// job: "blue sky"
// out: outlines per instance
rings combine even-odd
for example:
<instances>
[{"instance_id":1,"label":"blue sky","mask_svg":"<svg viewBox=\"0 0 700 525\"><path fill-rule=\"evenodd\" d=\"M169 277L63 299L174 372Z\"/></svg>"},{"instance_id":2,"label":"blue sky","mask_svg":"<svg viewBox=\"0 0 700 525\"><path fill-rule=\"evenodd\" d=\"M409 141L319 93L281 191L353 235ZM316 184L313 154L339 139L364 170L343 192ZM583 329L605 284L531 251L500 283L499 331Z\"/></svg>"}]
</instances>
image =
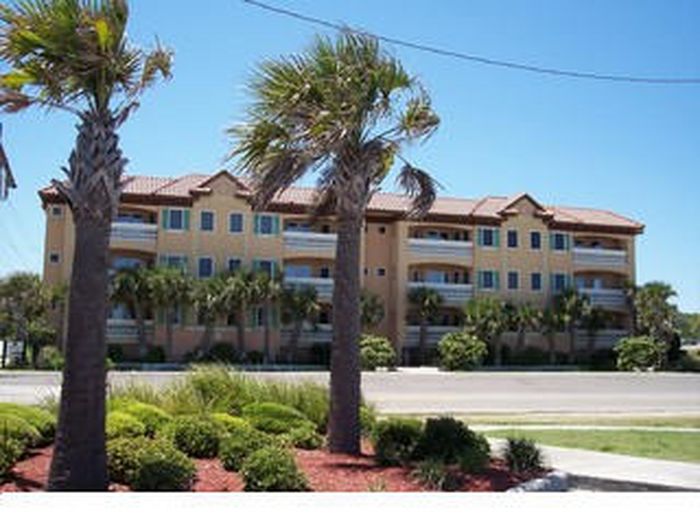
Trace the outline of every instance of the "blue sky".
<instances>
[{"instance_id":1,"label":"blue sky","mask_svg":"<svg viewBox=\"0 0 700 525\"><path fill-rule=\"evenodd\" d=\"M678 304L686 311L700 311L700 85L672 86L623 84L566 79L493 68L396 47L387 46L428 88L443 124L429 143L409 152L410 158L440 179L447 193L461 196L508 195L526 190L544 203L608 208L646 223L646 232L638 241L638 281L665 280L679 292ZM688 1L444 1L356 0L349 2L298 0L268 0L274 4L395 37L501 59L569 69L636 75L700 77L700 39L697 34L700 2ZM261 11L236 0L209 0L197 3L160 0L132 0L130 34L137 43L150 44L156 35L175 50L174 80L148 93L141 108L122 129L122 147L130 160L129 173L173 176L193 172L212 172L220 168L230 144L223 130L242 119L247 100L244 85L255 65L261 60L303 49L320 28ZM3 116L5 145L20 186L8 203L0 203L0 240L0 275L19 269L41 270L45 221L35 192L59 174L74 140L74 122L66 115L33 111L27 114Z\"/></svg>"}]
</instances>

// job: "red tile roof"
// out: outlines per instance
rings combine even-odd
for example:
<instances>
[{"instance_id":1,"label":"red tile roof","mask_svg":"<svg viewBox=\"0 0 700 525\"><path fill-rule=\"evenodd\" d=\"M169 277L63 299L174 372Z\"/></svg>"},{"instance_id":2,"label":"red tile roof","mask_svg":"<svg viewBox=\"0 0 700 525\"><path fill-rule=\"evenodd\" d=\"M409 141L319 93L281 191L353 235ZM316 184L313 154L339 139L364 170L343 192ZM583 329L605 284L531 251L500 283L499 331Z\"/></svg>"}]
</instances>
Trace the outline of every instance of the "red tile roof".
<instances>
[{"instance_id":1,"label":"red tile roof","mask_svg":"<svg viewBox=\"0 0 700 525\"><path fill-rule=\"evenodd\" d=\"M503 219L507 209L522 198L529 198L556 226L593 229L598 228L624 231L634 233L641 233L644 227L641 223L609 211L589 208L540 205L533 197L522 193L509 197L490 196L479 199L458 198L441 196L437 198L430 212L431 216L463 221L499 221ZM156 203L165 203L175 199L179 202L189 200L211 180L216 177L209 174L190 174L178 178L143 176L126 176L127 181L123 191L123 200L147 200ZM392 193L380 192L373 196L368 206L368 212L396 214L406 213L410 206L410 199L404 195ZM272 202L271 207L282 207L303 208L313 204L315 189L306 187L292 187L278 195ZM60 198L55 188L51 186L41 190L39 194L43 202L54 201ZM235 178L243 188L248 187L246 178Z\"/></svg>"}]
</instances>

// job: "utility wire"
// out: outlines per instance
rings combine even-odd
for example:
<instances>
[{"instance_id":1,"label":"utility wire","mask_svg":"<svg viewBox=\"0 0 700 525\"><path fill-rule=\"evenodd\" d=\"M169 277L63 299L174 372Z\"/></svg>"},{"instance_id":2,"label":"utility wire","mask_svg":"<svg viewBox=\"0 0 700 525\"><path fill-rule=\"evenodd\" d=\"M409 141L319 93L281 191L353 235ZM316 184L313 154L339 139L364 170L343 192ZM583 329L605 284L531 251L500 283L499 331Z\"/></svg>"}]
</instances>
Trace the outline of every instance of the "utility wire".
<instances>
[{"instance_id":1,"label":"utility wire","mask_svg":"<svg viewBox=\"0 0 700 525\"><path fill-rule=\"evenodd\" d=\"M298 12L264 3L257 0L243 0L243 2L261 9L320 26L343 32L348 32L360 35L372 37L378 40L400 46L434 54L494 66L542 74L592 80L634 83L659 84L700 84L700 78L647 77L593 73L544 67L489 58L418 43L372 33L367 31L352 28L346 25L307 15Z\"/></svg>"}]
</instances>

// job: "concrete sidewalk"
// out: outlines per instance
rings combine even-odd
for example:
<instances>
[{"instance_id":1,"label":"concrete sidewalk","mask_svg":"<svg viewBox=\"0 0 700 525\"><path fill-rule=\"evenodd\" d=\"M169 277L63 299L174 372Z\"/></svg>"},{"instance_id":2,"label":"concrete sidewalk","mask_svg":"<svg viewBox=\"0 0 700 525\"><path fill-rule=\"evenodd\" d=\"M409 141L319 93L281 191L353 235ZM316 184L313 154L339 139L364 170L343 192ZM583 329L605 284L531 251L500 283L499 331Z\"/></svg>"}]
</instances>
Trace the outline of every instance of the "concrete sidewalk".
<instances>
[{"instance_id":1,"label":"concrete sidewalk","mask_svg":"<svg viewBox=\"0 0 700 525\"><path fill-rule=\"evenodd\" d=\"M642 458L585 450L546 446L540 446L545 455L547 465L579 478L609 481L619 485L615 490L625 490L625 485L646 485L660 488L700 491L700 464ZM499 439L488 439L494 450L500 452L505 440Z\"/></svg>"}]
</instances>

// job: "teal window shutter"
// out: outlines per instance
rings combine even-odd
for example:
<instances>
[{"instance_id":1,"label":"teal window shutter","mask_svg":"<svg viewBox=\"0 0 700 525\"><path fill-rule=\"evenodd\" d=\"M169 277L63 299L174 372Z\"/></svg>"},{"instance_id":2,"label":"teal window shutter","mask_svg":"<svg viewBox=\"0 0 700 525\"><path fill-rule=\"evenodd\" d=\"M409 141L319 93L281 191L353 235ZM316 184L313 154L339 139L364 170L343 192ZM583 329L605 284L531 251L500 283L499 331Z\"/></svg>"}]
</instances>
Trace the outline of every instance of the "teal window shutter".
<instances>
[{"instance_id":1,"label":"teal window shutter","mask_svg":"<svg viewBox=\"0 0 700 525\"><path fill-rule=\"evenodd\" d=\"M279 317L277 308L276 307L272 307L269 313L270 317L269 319L271 328L276 329L278 328L279 321Z\"/></svg>"},{"instance_id":2,"label":"teal window shutter","mask_svg":"<svg viewBox=\"0 0 700 525\"><path fill-rule=\"evenodd\" d=\"M565 249L566 251L570 251L571 247L571 235L566 233L564 242L565 244Z\"/></svg>"},{"instance_id":3,"label":"teal window shutter","mask_svg":"<svg viewBox=\"0 0 700 525\"><path fill-rule=\"evenodd\" d=\"M572 288L572 276L569 274L568 273L565 277L565 287L568 289Z\"/></svg>"},{"instance_id":4,"label":"teal window shutter","mask_svg":"<svg viewBox=\"0 0 700 525\"><path fill-rule=\"evenodd\" d=\"M500 272L494 270L493 275L494 289L499 291L500 287Z\"/></svg>"},{"instance_id":5,"label":"teal window shutter","mask_svg":"<svg viewBox=\"0 0 700 525\"><path fill-rule=\"evenodd\" d=\"M478 228L477 231L477 242L478 246L483 246L483 230L482 228Z\"/></svg>"},{"instance_id":6,"label":"teal window shutter","mask_svg":"<svg viewBox=\"0 0 700 525\"><path fill-rule=\"evenodd\" d=\"M167 257L164 255L159 255L158 258L158 266L166 266L167 264Z\"/></svg>"},{"instance_id":7,"label":"teal window shutter","mask_svg":"<svg viewBox=\"0 0 700 525\"><path fill-rule=\"evenodd\" d=\"M494 229L493 232L493 244L496 248L500 247L500 229Z\"/></svg>"},{"instance_id":8,"label":"teal window shutter","mask_svg":"<svg viewBox=\"0 0 700 525\"><path fill-rule=\"evenodd\" d=\"M254 273L255 273L259 272L260 268L260 262L258 259L254 259L252 262L252 269Z\"/></svg>"},{"instance_id":9,"label":"teal window shutter","mask_svg":"<svg viewBox=\"0 0 700 525\"><path fill-rule=\"evenodd\" d=\"M279 235L280 231L280 217L276 215L276 216L273 217L273 234L275 235Z\"/></svg>"},{"instance_id":10,"label":"teal window shutter","mask_svg":"<svg viewBox=\"0 0 700 525\"><path fill-rule=\"evenodd\" d=\"M277 277L280 273L280 267L278 262L273 260L272 269L271 271L272 273L271 277L273 278Z\"/></svg>"},{"instance_id":11,"label":"teal window shutter","mask_svg":"<svg viewBox=\"0 0 700 525\"><path fill-rule=\"evenodd\" d=\"M478 271L477 274L477 285L479 289L482 289L484 280L483 277L483 271Z\"/></svg>"},{"instance_id":12,"label":"teal window shutter","mask_svg":"<svg viewBox=\"0 0 700 525\"><path fill-rule=\"evenodd\" d=\"M157 322L160 326L161 325L165 324L165 313L164 309L158 309L157 314Z\"/></svg>"},{"instance_id":13,"label":"teal window shutter","mask_svg":"<svg viewBox=\"0 0 700 525\"><path fill-rule=\"evenodd\" d=\"M170 216L168 207L162 210L161 216L161 220L162 228L167 230L170 226L169 221Z\"/></svg>"},{"instance_id":14,"label":"teal window shutter","mask_svg":"<svg viewBox=\"0 0 700 525\"><path fill-rule=\"evenodd\" d=\"M247 312L247 325L250 327L255 327L256 317L256 309L254 308L249 308Z\"/></svg>"},{"instance_id":15,"label":"teal window shutter","mask_svg":"<svg viewBox=\"0 0 700 525\"><path fill-rule=\"evenodd\" d=\"M184 230L189 230L190 220L190 210L186 208L183 212L183 224Z\"/></svg>"},{"instance_id":16,"label":"teal window shutter","mask_svg":"<svg viewBox=\"0 0 700 525\"><path fill-rule=\"evenodd\" d=\"M259 235L260 231L260 215L256 214L255 213L254 220L254 233L257 235Z\"/></svg>"},{"instance_id":17,"label":"teal window shutter","mask_svg":"<svg viewBox=\"0 0 700 525\"><path fill-rule=\"evenodd\" d=\"M553 293L555 290L555 285L556 277L554 273L550 274L550 289Z\"/></svg>"},{"instance_id":18,"label":"teal window shutter","mask_svg":"<svg viewBox=\"0 0 700 525\"><path fill-rule=\"evenodd\" d=\"M554 250L555 248L555 234L550 232L549 235L549 240L550 250Z\"/></svg>"},{"instance_id":19,"label":"teal window shutter","mask_svg":"<svg viewBox=\"0 0 700 525\"><path fill-rule=\"evenodd\" d=\"M186 274L188 271L188 257L183 255L181 264L181 268Z\"/></svg>"}]
</instances>

